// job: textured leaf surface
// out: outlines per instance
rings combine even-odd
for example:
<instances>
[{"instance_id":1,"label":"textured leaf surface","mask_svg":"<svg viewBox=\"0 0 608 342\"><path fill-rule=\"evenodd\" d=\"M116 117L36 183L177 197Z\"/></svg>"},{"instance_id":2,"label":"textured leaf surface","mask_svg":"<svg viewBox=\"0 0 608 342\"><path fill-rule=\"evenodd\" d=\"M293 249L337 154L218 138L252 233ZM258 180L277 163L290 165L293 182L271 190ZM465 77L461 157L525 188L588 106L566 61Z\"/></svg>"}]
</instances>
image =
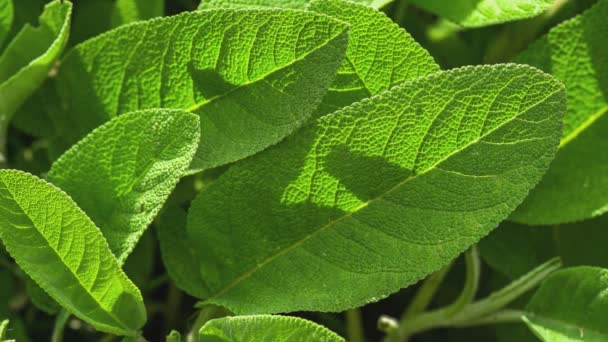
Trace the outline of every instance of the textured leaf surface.
<instances>
[{"instance_id":1,"label":"textured leaf surface","mask_svg":"<svg viewBox=\"0 0 608 342\"><path fill-rule=\"evenodd\" d=\"M382 13L366 6L356 4L348 1L336 0L313 0L306 9L330 16L350 24L349 39L346 55L340 68L336 79L330 88L322 103L322 107L317 112L317 116L329 113L365 98L375 95L407 80L427 75L439 69L428 52L415 42L411 36Z\"/></svg>"},{"instance_id":2,"label":"textured leaf surface","mask_svg":"<svg viewBox=\"0 0 608 342\"><path fill-rule=\"evenodd\" d=\"M608 111L608 45L605 40L608 35L608 0L602 0L586 12L554 28L519 57L517 61L535 66L551 74L564 83L567 89L568 110L564 118L564 129L559 152L550 169L541 182L512 217L514 221L530 224L556 224L577 221L600 215L608 210L608 152Z\"/></svg>"},{"instance_id":3,"label":"textured leaf surface","mask_svg":"<svg viewBox=\"0 0 608 342\"><path fill-rule=\"evenodd\" d=\"M176 108L187 109L201 116L201 142L191 168L198 170L220 165L246 157L276 143L302 125L319 103L334 78L345 51L347 42L347 24L310 12L287 10L210 10L193 12L166 18L128 25L84 43L71 52L63 63L58 76L59 88L69 106L63 117L55 117L58 128L58 138L69 144L108 119L123 113L144 108Z\"/></svg>"},{"instance_id":4,"label":"textured leaf surface","mask_svg":"<svg viewBox=\"0 0 608 342\"><path fill-rule=\"evenodd\" d=\"M412 3L433 13L465 27L478 27L490 25L532 17L540 14L550 7L554 0L453 0L449 1L441 0L411 0Z\"/></svg>"},{"instance_id":5,"label":"textured leaf surface","mask_svg":"<svg viewBox=\"0 0 608 342\"><path fill-rule=\"evenodd\" d=\"M200 130L198 116L179 110L166 110L159 109L131 113L119 116L95 130L67 152L53 164L48 176L49 180L67 193L89 216L101 230L112 251L121 264L132 250L142 234L158 213L181 177L185 174L198 146Z\"/></svg>"},{"instance_id":6,"label":"textured leaf surface","mask_svg":"<svg viewBox=\"0 0 608 342\"><path fill-rule=\"evenodd\" d=\"M253 316L229 317L219 319L211 320L202 327L199 333L199 341L204 342L234 342L257 341L288 342L307 341L330 342L344 342L344 339L322 326L301 318L282 316L260 315Z\"/></svg>"},{"instance_id":7,"label":"textured leaf surface","mask_svg":"<svg viewBox=\"0 0 608 342\"><path fill-rule=\"evenodd\" d=\"M12 26L14 14L13 5L12 0L0 0L0 47L2 47L3 43L9 32Z\"/></svg>"},{"instance_id":8,"label":"textured leaf surface","mask_svg":"<svg viewBox=\"0 0 608 342\"><path fill-rule=\"evenodd\" d=\"M159 241L163 261L169 275L178 287L194 297L203 298L208 292L200 272L200 266L196 252L193 248L186 230L187 213L181 208L174 206L169 206L160 217L159 224L157 225Z\"/></svg>"},{"instance_id":9,"label":"textured leaf surface","mask_svg":"<svg viewBox=\"0 0 608 342\"><path fill-rule=\"evenodd\" d=\"M199 6L199 9L219 8L273 8L278 7L283 8L304 9L311 0L202 0ZM351 2L362 4L375 8L381 8L390 3L394 0L352 0Z\"/></svg>"},{"instance_id":10,"label":"textured leaf surface","mask_svg":"<svg viewBox=\"0 0 608 342\"><path fill-rule=\"evenodd\" d=\"M10 43L0 58L0 115L3 121L8 121L12 115L27 98L33 92L37 89L47 76L49 71L65 47L69 35L70 21L72 6L70 2L61 2L57 0L46 5L44 11L39 19L39 26L35 28L27 24Z\"/></svg>"},{"instance_id":11,"label":"textured leaf surface","mask_svg":"<svg viewBox=\"0 0 608 342\"><path fill-rule=\"evenodd\" d=\"M556 150L560 134L560 119L565 109L564 88L553 78L529 67L509 65L467 68L440 73L395 87L389 91L324 117L278 146L233 166L194 201L189 214L188 231L201 257L201 272L209 289L208 302L223 305L238 313L269 313L302 310L339 311L382 298L438 269L489 232L519 204L545 171Z\"/></svg>"},{"instance_id":12,"label":"textured leaf surface","mask_svg":"<svg viewBox=\"0 0 608 342\"><path fill-rule=\"evenodd\" d=\"M526 309L529 313L526 317L527 323L534 332L546 342L571 342L578 341L599 342L608 340L608 326L605 321L608 316L608 270L600 268L588 267L578 267L559 271L552 275L544 282L531 300Z\"/></svg>"},{"instance_id":13,"label":"textured leaf surface","mask_svg":"<svg viewBox=\"0 0 608 342\"><path fill-rule=\"evenodd\" d=\"M52 297L75 315L91 324L99 330L119 334L134 334L145 322L146 314L140 292L131 282L121 270L100 231L67 195L52 185L31 175L16 170L0 170L0 237L9 252L23 270L29 275Z\"/></svg>"}]
</instances>

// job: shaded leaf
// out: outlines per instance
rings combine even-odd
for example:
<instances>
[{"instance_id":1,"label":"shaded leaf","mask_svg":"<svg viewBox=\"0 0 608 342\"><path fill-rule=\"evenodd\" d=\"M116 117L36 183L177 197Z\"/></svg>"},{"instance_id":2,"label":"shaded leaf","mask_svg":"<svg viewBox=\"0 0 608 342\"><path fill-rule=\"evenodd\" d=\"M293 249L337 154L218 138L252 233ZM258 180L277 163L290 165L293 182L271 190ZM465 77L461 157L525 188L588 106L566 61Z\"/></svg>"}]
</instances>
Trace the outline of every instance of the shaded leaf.
<instances>
[{"instance_id":1,"label":"shaded leaf","mask_svg":"<svg viewBox=\"0 0 608 342\"><path fill-rule=\"evenodd\" d=\"M185 13L177 16L127 25L80 45L67 56L58 74L58 87L69 109L54 117L58 135L53 148L61 150L103 122L122 113L144 108L176 108L187 109L201 116L201 142L191 168L195 171L225 164L248 156L276 143L302 125L318 105L333 79L341 62L347 44L347 24L310 12L287 10L210 10Z\"/></svg>"},{"instance_id":2,"label":"shaded leaf","mask_svg":"<svg viewBox=\"0 0 608 342\"><path fill-rule=\"evenodd\" d=\"M551 74L564 83L567 89L567 112L564 118L564 129L559 151L547 174L526 200L511 217L515 221L528 224L557 224L578 221L600 215L608 210L608 153L604 153L608 148L608 47L605 40L608 35L608 0L600 0L597 4L582 14L556 27L534 44L518 58L519 62L526 63L537 67Z\"/></svg>"},{"instance_id":3,"label":"shaded leaf","mask_svg":"<svg viewBox=\"0 0 608 342\"><path fill-rule=\"evenodd\" d=\"M594 267L578 267L559 271L552 275L544 282L531 300L526 309L528 313L525 320L529 326L543 341L552 342L595 341L599 342L608 340L608 325L606 325L606 317L608 317L608 270Z\"/></svg>"},{"instance_id":4,"label":"shaded leaf","mask_svg":"<svg viewBox=\"0 0 608 342\"><path fill-rule=\"evenodd\" d=\"M211 320L202 327L199 333L199 342L229 342L252 341L271 341L276 342L299 341L338 342L344 342L345 340L336 334L325 328L319 325L301 318L282 316L259 315L253 316L229 317Z\"/></svg>"},{"instance_id":5,"label":"shaded leaf","mask_svg":"<svg viewBox=\"0 0 608 342\"><path fill-rule=\"evenodd\" d=\"M36 308L50 315L57 314L61 309L60 305L43 290L36 282L26 275L25 282L27 295Z\"/></svg>"},{"instance_id":6,"label":"shaded leaf","mask_svg":"<svg viewBox=\"0 0 608 342\"><path fill-rule=\"evenodd\" d=\"M189 213L188 232L196 245L204 281L209 289L207 302L225 306L236 313L269 313L301 310L340 311L380 299L439 269L489 232L519 204L545 171L557 148L565 103L563 87L551 77L532 68L514 65L500 65L452 70L414 80L324 117L279 145L233 166L195 199Z\"/></svg>"},{"instance_id":7,"label":"shaded leaf","mask_svg":"<svg viewBox=\"0 0 608 342\"><path fill-rule=\"evenodd\" d=\"M141 295L139 291L121 270L100 231L67 195L52 185L34 176L15 170L0 170L0 237L9 252L23 270L30 276L55 300L75 315L91 324L99 330L116 334L133 335L145 322L146 314Z\"/></svg>"},{"instance_id":8,"label":"shaded leaf","mask_svg":"<svg viewBox=\"0 0 608 342\"><path fill-rule=\"evenodd\" d=\"M563 260L565 265L570 266L596 266L608 268L608 248L606 248L606 241L608 241L608 215L602 215L600 217L576 223L557 226L555 236L556 246L560 256Z\"/></svg>"},{"instance_id":9,"label":"shaded leaf","mask_svg":"<svg viewBox=\"0 0 608 342\"><path fill-rule=\"evenodd\" d=\"M13 20L14 15L13 4L12 0L1 0L0 3L0 49L3 45L3 43L9 32L12 26Z\"/></svg>"},{"instance_id":10,"label":"shaded leaf","mask_svg":"<svg viewBox=\"0 0 608 342\"><path fill-rule=\"evenodd\" d=\"M53 164L48 176L49 180L71 196L101 230L115 256L122 264L146 229L160 210L179 180L185 173L198 146L200 128L198 116L179 110L154 109L122 115L99 127L72 148Z\"/></svg>"},{"instance_id":11,"label":"shaded leaf","mask_svg":"<svg viewBox=\"0 0 608 342\"><path fill-rule=\"evenodd\" d=\"M550 7L554 0L454 0L450 1L440 0L411 0L412 3L422 8L447 19L459 25L466 27L479 27L528 18L536 16L542 13Z\"/></svg>"}]
</instances>

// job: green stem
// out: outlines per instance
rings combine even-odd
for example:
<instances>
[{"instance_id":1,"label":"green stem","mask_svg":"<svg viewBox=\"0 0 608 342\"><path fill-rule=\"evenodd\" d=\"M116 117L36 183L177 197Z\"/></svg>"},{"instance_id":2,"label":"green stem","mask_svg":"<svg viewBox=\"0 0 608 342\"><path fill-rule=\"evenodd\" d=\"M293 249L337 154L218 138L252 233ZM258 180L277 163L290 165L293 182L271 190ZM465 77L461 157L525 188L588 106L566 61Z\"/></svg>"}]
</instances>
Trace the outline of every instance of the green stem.
<instances>
[{"instance_id":1,"label":"green stem","mask_svg":"<svg viewBox=\"0 0 608 342\"><path fill-rule=\"evenodd\" d=\"M485 325L493 324L510 323L518 323L522 321L522 317L526 314L524 311L516 310L505 309L488 315L478 319L465 322L457 323L452 324L455 327L467 327Z\"/></svg>"},{"instance_id":2,"label":"green stem","mask_svg":"<svg viewBox=\"0 0 608 342\"><path fill-rule=\"evenodd\" d=\"M416 315L426 310L430 303L446 276L449 272L453 265L451 262L450 264L426 278L420 287L401 318L401 321L404 322Z\"/></svg>"},{"instance_id":3,"label":"green stem","mask_svg":"<svg viewBox=\"0 0 608 342\"><path fill-rule=\"evenodd\" d=\"M474 244L465 254L465 259L466 275L465 284L462 291L457 299L452 304L445 308L446 315L454 315L460 312L465 307L471 303L475 298L478 288L481 269L479 256L478 253L477 248Z\"/></svg>"},{"instance_id":4,"label":"green stem","mask_svg":"<svg viewBox=\"0 0 608 342\"><path fill-rule=\"evenodd\" d=\"M363 328L363 322L361 313L359 309L356 308L345 311L346 319L346 327L348 339L349 342L365 342L365 336Z\"/></svg>"},{"instance_id":5,"label":"green stem","mask_svg":"<svg viewBox=\"0 0 608 342\"><path fill-rule=\"evenodd\" d=\"M212 319L220 317L227 316L228 312L223 308L218 306L210 305L206 305L201 308L198 316L189 333L186 338L186 342L198 342L198 335L199 331L205 323Z\"/></svg>"},{"instance_id":6,"label":"green stem","mask_svg":"<svg viewBox=\"0 0 608 342\"><path fill-rule=\"evenodd\" d=\"M63 341L64 329L67 322L70 316L70 314L67 310L63 309L62 309L56 318L56 319L51 339L51 342L59 342Z\"/></svg>"},{"instance_id":7,"label":"green stem","mask_svg":"<svg viewBox=\"0 0 608 342\"><path fill-rule=\"evenodd\" d=\"M177 321L177 314L180 312L179 309L181 305L183 296L181 291L176 287L174 283L170 283L167 298L167 305L165 313L166 320L165 321L165 327L167 331L176 326Z\"/></svg>"}]
</instances>

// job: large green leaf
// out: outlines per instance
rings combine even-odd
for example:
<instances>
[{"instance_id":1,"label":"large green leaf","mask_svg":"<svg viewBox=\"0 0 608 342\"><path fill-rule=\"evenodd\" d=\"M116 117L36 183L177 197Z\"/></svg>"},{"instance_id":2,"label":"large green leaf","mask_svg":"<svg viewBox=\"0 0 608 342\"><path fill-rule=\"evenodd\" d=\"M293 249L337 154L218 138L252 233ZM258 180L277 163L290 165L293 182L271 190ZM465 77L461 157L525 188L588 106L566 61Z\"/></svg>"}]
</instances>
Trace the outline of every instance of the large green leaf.
<instances>
[{"instance_id":1,"label":"large green leaf","mask_svg":"<svg viewBox=\"0 0 608 342\"><path fill-rule=\"evenodd\" d=\"M14 170L0 170L0 237L9 252L23 270L37 282L50 296L75 315L91 324L99 330L117 334L134 335L146 320L146 313L140 292L123 273L100 231L66 194L50 184L29 174Z\"/></svg>"},{"instance_id":2,"label":"large green leaf","mask_svg":"<svg viewBox=\"0 0 608 342\"><path fill-rule=\"evenodd\" d=\"M564 118L564 129L559 151L550 169L541 182L512 217L514 221L530 224L556 224L577 221L600 215L608 210L608 153L603 152L608 150L608 45L605 40L608 35L608 0L603 0L582 14L556 27L534 44L518 58L518 61L535 66L551 74L564 83L567 89L568 110Z\"/></svg>"},{"instance_id":3,"label":"large green leaf","mask_svg":"<svg viewBox=\"0 0 608 342\"><path fill-rule=\"evenodd\" d=\"M131 113L119 116L98 128L73 147L54 163L49 173L49 180L70 195L74 200L100 228L112 251L121 264L133 249L140 237L158 213L179 180L187 171L198 146L200 130L198 116L181 110L168 110L158 109Z\"/></svg>"},{"instance_id":4,"label":"large green leaf","mask_svg":"<svg viewBox=\"0 0 608 342\"><path fill-rule=\"evenodd\" d=\"M550 7L554 0L452 0L448 1L444 0L411 0L412 3L431 12L447 19L459 25L466 27L479 27L528 18L541 14Z\"/></svg>"},{"instance_id":5,"label":"large green leaf","mask_svg":"<svg viewBox=\"0 0 608 342\"><path fill-rule=\"evenodd\" d=\"M274 8L278 7L283 8L304 9L311 0L202 0L199 6L199 9L219 8ZM395 0L351 0L351 2L357 3L369 6L373 8L381 8L394 1Z\"/></svg>"},{"instance_id":6,"label":"large green leaf","mask_svg":"<svg viewBox=\"0 0 608 342\"><path fill-rule=\"evenodd\" d=\"M209 10L186 13L181 15L124 26L82 44L72 51L62 64L58 77L58 87L68 108L63 117L55 116L58 138L68 145L101 123L120 114L142 108L178 108L187 109L201 116L201 142L192 166L195 171L239 160L276 143L302 125L316 108L333 80L343 57L347 42L347 24L330 18L310 12L287 10Z\"/></svg>"},{"instance_id":7,"label":"large green leaf","mask_svg":"<svg viewBox=\"0 0 608 342\"><path fill-rule=\"evenodd\" d=\"M557 250L565 265L570 266L596 266L608 268L608 248L605 247L608 240L608 213L597 218L571 224L561 225L555 228L555 239Z\"/></svg>"},{"instance_id":8,"label":"large green leaf","mask_svg":"<svg viewBox=\"0 0 608 342\"><path fill-rule=\"evenodd\" d=\"M12 0L0 0L0 49L3 45L3 43L9 32L12 26L14 14L13 5Z\"/></svg>"},{"instance_id":9,"label":"large green leaf","mask_svg":"<svg viewBox=\"0 0 608 342\"><path fill-rule=\"evenodd\" d=\"M324 117L279 145L233 166L194 200L189 214L188 231L200 256L202 274L208 288L208 302L225 306L237 313L269 313L300 310L338 311L380 299L440 268L490 231L518 205L543 174L554 155L561 132L561 117L565 108L565 94L561 84L549 76L526 66L501 65L458 69L418 79Z\"/></svg>"},{"instance_id":10,"label":"large green leaf","mask_svg":"<svg viewBox=\"0 0 608 342\"><path fill-rule=\"evenodd\" d=\"M39 26L35 28L27 24L11 42L0 58L0 145L4 145L7 126L13 114L23 103L42 83L65 47L69 35L70 21L72 6L69 1L62 2L56 0L46 5L39 21Z\"/></svg>"},{"instance_id":11,"label":"large green leaf","mask_svg":"<svg viewBox=\"0 0 608 342\"><path fill-rule=\"evenodd\" d=\"M261 315L251 316L229 317L211 320L202 327L199 333L199 342L239 342L252 341L285 342L311 341L320 342L344 342L344 339L322 326L300 318L283 316Z\"/></svg>"},{"instance_id":12,"label":"large green leaf","mask_svg":"<svg viewBox=\"0 0 608 342\"><path fill-rule=\"evenodd\" d=\"M196 252L193 249L193 245L186 231L186 226L187 216L186 211L176 206L169 206L160 217L157 227L160 247L163 261L169 275L178 287L194 297L203 298L208 291L205 287L205 283L200 272L200 267Z\"/></svg>"},{"instance_id":13,"label":"large green leaf","mask_svg":"<svg viewBox=\"0 0 608 342\"><path fill-rule=\"evenodd\" d=\"M312 0L306 9L327 15L350 24L349 41L345 57L336 79L330 88L322 103L322 107L317 111L316 116L329 113L365 98L375 95L407 80L427 75L439 69L428 52L415 42L411 36L382 13L368 7L347 1L337 0Z\"/></svg>"},{"instance_id":14,"label":"large green leaf","mask_svg":"<svg viewBox=\"0 0 608 342\"><path fill-rule=\"evenodd\" d=\"M524 317L530 327L544 342L572 342L576 341L599 342L608 340L608 326L606 322L608 315L608 270L594 267L578 267L559 271L552 275L544 282L531 300L526 309L529 313Z\"/></svg>"}]
</instances>

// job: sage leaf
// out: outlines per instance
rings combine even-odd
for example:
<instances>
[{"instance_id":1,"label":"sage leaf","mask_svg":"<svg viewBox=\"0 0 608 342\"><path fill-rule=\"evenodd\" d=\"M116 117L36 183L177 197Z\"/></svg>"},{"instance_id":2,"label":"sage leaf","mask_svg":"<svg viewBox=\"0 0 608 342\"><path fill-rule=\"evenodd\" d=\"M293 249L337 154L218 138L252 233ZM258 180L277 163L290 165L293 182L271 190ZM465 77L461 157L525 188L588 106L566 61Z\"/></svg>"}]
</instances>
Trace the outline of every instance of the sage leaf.
<instances>
[{"instance_id":1,"label":"sage leaf","mask_svg":"<svg viewBox=\"0 0 608 342\"><path fill-rule=\"evenodd\" d=\"M439 269L489 232L519 204L545 171L554 155L561 133L561 118L565 109L564 87L553 78L530 67L513 65L466 67L407 82L388 91L321 118L283 143L233 166L193 201L188 218L188 232L200 257L201 271L209 291L206 302L224 306L238 314L283 312L300 310L339 311L381 299Z\"/></svg>"},{"instance_id":2,"label":"sage leaf","mask_svg":"<svg viewBox=\"0 0 608 342\"><path fill-rule=\"evenodd\" d=\"M63 2L56 0L45 6L44 11L39 19L39 26L35 28L29 25L25 26L10 43L0 58L0 148L1 158L5 158L4 153L4 148L8 123L15 112L23 103L42 83L58 58L61 54L68 40L72 6L69 1Z\"/></svg>"},{"instance_id":3,"label":"sage leaf","mask_svg":"<svg viewBox=\"0 0 608 342\"><path fill-rule=\"evenodd\" d=\"M26 275L25 280L26 290L28 297L34 305L35 307L49 315L54 315L58 313L61 309L60 305L54 300L32 279Z\"/></svg>"},{"instance_id":4,"label":"sage leaf","mask_svg":"<svg viewBox=\"0 0 608 342\"><path fill-rule=\"evenodd\" d=\"M146 229L160 210L179 180L187 171L198 146L200 130L198 116L181 110L152 109L119 116L96 129L81 141L75 145L53 164L48 176L49 180L68 194L87 214L101 230L117 260L122 264Z\"/></svg>"},{"instance_id":5,"label":"sage leaf","mask_svg":"<svg viewBox=\"0 0 608 342\"><path fill-rule=\"evenodd\" d=\"M253 316L228 317L212 320L208 322L200 329L199 336L199 342L211 342L270 341L277 342L300 341L337 342L346 342L341 337L320 325L314 323L300 318L283 316L261 315L255 315Z\"/></svg>"},{"instance_id":6,"label":"sage leaf","mask_svg":"<svg viewBox=\"0 0 608 342\"><path fill-rule=\"evenodd\" d=\"M278 142L301 126L316 108L333 80L346 49L348 29L345 23L315 13L290 10L210 10L187 13L176 16L127 25L79 45L66 57L58 74L58 88L69 108L54 117L58 135L53 146L60 150L105 121L120 114L144 108L177 108L189 110L201 116L201 141L191 167L194 172L242 159Z\"/></svg>"},{"instance_id":7,"label":"sage leaf","mask_svg":"<svg viewBox=\"0 0 608 342\"><path fill-rule=\"evenodd\" d=\"M605 322L608 315L608 270L594 267L578 267L561 270L550 276L541 286L531 300L526 309L528 313L525 317L525 321L535 334L545 342L605 341L608 339L608 327Z\"/></svg>"},{"instance_id":8,"label":"sage leaf","mask_svg":"<svg viewBox=\"0 0 608 342\"><path fill-rule=\"evenodd\" d=\"M317 110L316 117L329 113L363 99L381 93L402 82L429 74L439 70L432 57L411 36L382 13L365 6L342 0L312 0L308 6L308 10L327 15L350 24L349 41L345 56L336 78L323 100L321 107Z\"/></svg>"},{"instance_id":9,"label":"sage leaf","mask_svg":"<svg viewBox=\"0 0 608 342\"><path fill-rule=\"evenodd\" d=\"M202 0L199 6L199 9L221 8L275 8L279 7L281 8L304 9L311 0ZM379 9L393 2L395 0L353 0L349 2L362 4L370 7Z\"/></svg>"},{"instance_id":10,"label":"sage leaf","mask_svg":"<svg viewBox=\"0 0 608 342\"><path fill-rule=\"evenodd\" d=\"M66 194L54 186L32 175L14 170L0 170L0 236L8 251L24 271L36 281L50 296L73 314L91 324L98 330L121 335L135 335L146 319L146 313L140 292L121 270L100 231Z\"/></svg>"},{"instance_id":11,"label":"sage leaf","mask_svg":"<svg viewBox=\"0 0 608 342\"><path fill-rule=\"evenodd\" d=\"M186 230L187 215L186 211L176 206L170 205L161 215L157 228L162 259L169 275L175 283L177 287L194 297L203 298L208 291L200 272L200 267L197 254L189 237Z\"/></svg>"},{"instance_id":12,"label":"sage leaf","mask_svg":"<svg viewBox=\"0 0 608 342\"><path fill-rule=\"evenodd\" d=\"M2 0L0 3L0 49L3 45L3 43L7 36L12 26L14 14L14 12L12 0Z\"/></svg>"},{"instance_id":13,"label":"sage leaf","mask_svg":"<svg viewBox=\"0 0 608 342\"><path fill-rule=\"evenodd\" d=\"M555 0L455 0L451 1L439 0L411 0L411 3L462 26L471 28L491 25L533 17L542 13L548 9Z\"/></svg>"},{"instance_id":14,"label":"sage leaf","mask_svg":"<svg viewBox=\"0 0 608 342\"><path fill-rule=\"evenodd\" d=\"M522 205L511 217L513 221L534 225L544 225L574 222L598 216L608 211L608 153L604 153L608 148L608 45L605 40L608 35L608 0L602 0L582 14L556 27L534 44L519 57L517 61L535 66L551 74L564 83L567 89L567 112L564 118L564 129L559 151L547 174Z\"/></svg>"},{"instance_id":15,"label":"sage leaf","mask_svg":"<svg viewBox=\"0 0 608 342\"><path fill-rule=\"evenodd\" d=\"M555 227L554 238L557 250L565 265L570 266L595 266L608 268L608 250L605 246L605 242L608 241L608 215L602 215L602 216L584 221L570 224L566 224Z\"/></svg>"}]
</instances>

